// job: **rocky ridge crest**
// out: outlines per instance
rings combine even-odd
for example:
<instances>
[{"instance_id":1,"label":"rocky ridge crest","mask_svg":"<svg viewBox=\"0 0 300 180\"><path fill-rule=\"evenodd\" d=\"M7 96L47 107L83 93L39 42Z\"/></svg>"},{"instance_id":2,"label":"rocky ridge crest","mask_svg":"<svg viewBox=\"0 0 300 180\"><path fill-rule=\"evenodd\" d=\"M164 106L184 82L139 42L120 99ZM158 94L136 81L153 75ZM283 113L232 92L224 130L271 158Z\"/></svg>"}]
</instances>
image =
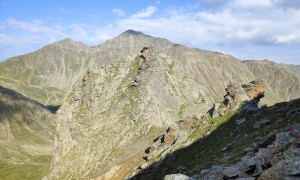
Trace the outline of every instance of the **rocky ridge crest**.
<instances>
[{"instance_id":1,"label":"rocky ridge crest","mask_svg":"<svg viewBox=\"0 0 300 180\"><path fill-rule=\"evenodd\" d=\"M108 171L116 165L120 165L120 171L128 171L127 166L128 160L132 160L137 156L142 156L143 151L150 145L153 138L167 127L184 117L195 115L200 117L210 105L213 100L208 97L209 91L204 87L195 82L194 78L184 69L182 64L169 57L164 55L149 47L143 49L142 54L135 56L125 56L88 71L81 81L79 81L75 84L71 93L66 97L65 102L57 113L57 135L55 139L55 156L49 178L56 177L78 177L82 178L93 177ZM134 146L127 148L133 142L135 142ZM100 142L103 146L94 146ZM130 162L132 167L137 164ZM72 162L73 166L66 164Z\"/></svg>"}]
</instances>

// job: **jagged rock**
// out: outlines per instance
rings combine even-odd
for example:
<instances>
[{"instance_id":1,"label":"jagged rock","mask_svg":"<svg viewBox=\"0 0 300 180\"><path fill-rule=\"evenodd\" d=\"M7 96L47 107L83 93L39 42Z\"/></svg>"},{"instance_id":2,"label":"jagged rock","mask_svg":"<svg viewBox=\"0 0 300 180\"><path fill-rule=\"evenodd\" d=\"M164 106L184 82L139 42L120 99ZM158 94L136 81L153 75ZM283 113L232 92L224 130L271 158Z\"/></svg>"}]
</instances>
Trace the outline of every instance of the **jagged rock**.
<instances>
[{"instance_id":1,"label":"jagged rock","mask_svg":"<svg viewBox=\"0 0 300 180\"><path fill-rule=\"evenodd\" d=\"M201 179L206 180L210 180L212 179L217 180L221 180L225 179L223 177L222 171L224 170L224 167L222 166L213 166L209 171L209 172L204 175L203 176Z\"/></svg>"},{"instance_id":2,"label":"jagged rock","mask_svg":"<svg viewBox=\"0 0 300 180\"><path fill-rule=\"evenodd\" d=\"M257 129L268 124L270 124L271 121L268 119L262 119L264 120L254 122L253 127L253 129Z\"/></svg>"},{"instance_id":3,"label":"jagged rock","mask_svg":"<svg viewBox=\"0 0 300 180\"><path fill-rule=\"evenodd\" d=\"M258 103L260 99L264 97L264 82L261 80L256 80L246 84L238 85L234 84L228 85L226 89L225 88L226 94L224 97L224 101L221 103L215 103L213 107L210 111L211 117L213 117L224 116L227 112L231 110L235 110L239 108L241 103L246 101L245 105L243 107L239 112L240 113L257 113L260 108L258 107Z\"/></svg>"},{"instance_id":4,"label":"jagged rock","mask_svg":"<svg viewBox=\"0 0 300 180\"><path fill-rule=\"evenodd\" d=\"M186 176L187 175L179 174L170 174L172 175L168 175L164 177L164 180L196 180L194 178Z\"/></svg>"},{"instance_id":5,"label":"jagged rock","mask_svg":"<svg viewBox=\"0 0 300 180\"><path fill-rule=\"evenodd\" d=\"M266 148L260 148L257 153L256 156L258 156L262 161L262 165L266 167L269 165L273 156L272 152L268 149Z\"/></svg>"},{"instance_id":6,"label":"jagged rock","mask_svg":"<svg viewBox=\"0 0 300 180\"><path fill-rule=\"evenodd\" d=\"M242 171L240 166L239 164L235 164L235 165L230 166L226 168L222 171L223 176L226 178L230 178L243 177L244 172Z\"/></svg>"},{"instance_id":7,"label":"jagged rock","mask_svg":"<svg viewBox=\"0 0 300 180\"><path fill-rule=\"evenodd\" d=\"M222 107L218 109L218 115L220 116L224 116L227 112L227 108L224 106L222 106Z\"/></svg>"},{"instance_id":8,"label":"jagged rock","mask_svg":"<svg viewBox=\"0 0 300 180\"><path fill-rule=\"evenodd\" d=\"M213 107L212 118L215 118L219 116L219 111L218 111L221 104L222 103L215 103Z\"/></svg>"},{"instance_id":9,"label":"jagged rock","mask_svg":"<svg viewBox=\"0 0 300 180\"><path fill-rule=\"evenodd\" d=\"M289 135L292 131L298 132L300 127L298 123L292 128L283 132L280 132L275 135L270 133L266 138L263 138L262 142L257 144L260 147L267 147L265 148L258 148L256 153L249 153L245 156L241 158L241 160L229 166L218 166L218 168L213 167L210 169L204 170L206 171L200 174L204 176L199 179L207 179L216 177L217 179L221 179L246 178L250 178L259 177L259 179L283 179L291 176L300 175L300 148L296 147L294 141L296 139Z\"/></svg>"},{"instance_id":10,"label":"jagged rock","mask_svg":"<svg viewBox=\"0 0 300 180\"><path fill-rule=\"evenodd\" d=\"M178 131L176 129L172 128L168 128L166 131L166 133L163 137L162 139L162 143L167 144L165 145L170 146L174 143L175 143L176 140L178 135Z\"/></svg>"},{"instance_id":11,"label":"jagged rock","mask_svg":"<svg viewBox=\"0 0 300 180\"><path fill-rule=\"evenodd\" d=\"M274 155L278 153L279 151L277 147L275 145L271 144L267 146L267 149Z\"/></svg>"},{"instance_id":12,"label":"jagged rock","mask_svg":"<svg viewBox=\"0 0 300 180\"><path fill-rule=\"evenodd\" d=\"M177 149L177 145L181 145L187 140L188 136L193 128L195 122L200 120L195 116L191 117L188 117L184 119L177 122L170 127L168 127L164 134L156 138L155 139L153 144L145 150L145 154L144 154L143 158L146 162L160 154L160 158ZM192 142L188 142L184 144L187 146Z\"/></svg>"},{"instance_id":13,"label":"jagged rock","mask_svg":"<svg viewBox=\"0 0 300 180\"><path fill-rule=\"evenodd\" d=\"M200 175L202 175L202 176L209 173L211 171L208 169L204 169L200 171Z\"/></svg>"},{"instance_id":14,"label":"jagged rock","mask_svg":"<svg viewBox=\"0 0 300 180\"><path fill-rule=\"evenodd\" d=\"M223 101L224 106L228 109L237 109L239 106L241 101L240 94L244 93L239 85L228 85L226 89L225 88L226 94L224 97L224 103Z\"/></svg>"},{"instance_id":15,"label":"jagged rock","mask_svg":"<svg viewBox=\"0 0 300 180\"><path fill-rule=\"evenodd\" d=\"M277 179L293 179L294 176L297 179L300 174L300 157L292 157L285 160L280 161L270 168L265 171L259 176L258 180Z\"/></svg>"},{"instance_id":16,"label":"jagged rock","mask_svg":"<svg viewBox=\"0 0 300 180\"><path fill-rule=\"evenodd\" d=\"M236 125L239 126L243 124L245 121L246 123L246 118L241 118L243 119L237 119L236 121Z\"/></svg>"},{"instance_id":17,"label":"jagged rock","mask_svg":"<svg viewBox=\"0 0 300 180\"><path fill-rule=\"evenodd\" d=\"M259 107L257 106L258 102L257 100L254 100L247 102L245 106L239 111L240 114L247 113L257 113L259 111Z\"/></svg>"},{"instance_id":18,"label":"jagged rock","mask_svg":"<svg viewBox=\"0 0 300 180\"><path fill-rule=\"evenodd\" d=\"M275 139L274 144L280 151L280 149L284 149L291 143L294 138L293 137L288 134L290 133L284 132L276 134L276 141Z\"/></svg>"},{"instance_id":19,"label":"jagged rock","mask_svg":"<svg viewBox=\"0 0 300 180\"><path fill-rule=\"evenodd\" d=\"M224 164L228 164L229 161L232 160L232 156L228 156L230 155L226 156L219 160L220 163Z\"/></svg>"},{"instance_id":20,"label":"jagged rock","mask_svg":"<svg viewBox=\"0 0 300 180\"><path fill-rule=\"evenodd\" d=\"M249 100L245 105L239 112L240 113L255 113L259 111L258 103L260 100L260 99L264 97L264 84L263 80L255 80L247 84L244 84L242 85L243 89L246 93L249 98Z\"/></svg>"},{"instance_id":21,"label":"jagged rock","mask_svg":"<svg viewBox=\"0 0 300 180\"><path fill-rule=\"evenodd\" d=\"M253 99L259 100L264 97L264 81L260 79L252 81L248 84L243 84L242 86L243 88L250 100L255 100Z\"/></svg>"}]
</instances>

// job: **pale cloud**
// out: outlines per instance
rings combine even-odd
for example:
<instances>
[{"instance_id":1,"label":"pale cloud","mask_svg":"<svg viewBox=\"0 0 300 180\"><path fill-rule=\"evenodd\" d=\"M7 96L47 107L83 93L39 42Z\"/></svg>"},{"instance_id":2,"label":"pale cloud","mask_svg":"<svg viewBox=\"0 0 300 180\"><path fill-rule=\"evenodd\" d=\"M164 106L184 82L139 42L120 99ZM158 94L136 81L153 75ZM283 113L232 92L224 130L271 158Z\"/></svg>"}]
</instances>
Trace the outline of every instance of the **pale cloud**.
<instances>
[{"instance_id":1,"label":"pale cloud","mask_svg":"<svg viewBox=\"0 0 300 180\"><path fill-rule=\"evenodd\" d=\"M278 35L273 38L272 38L276 43L281 44L287 44L295 42L298 42L299 44L300 40L300 35L298 34L290 34L288 35Z\"/></svg>"},{"instance_id":2,"label":"pale cloud","mask_svg":"<svg viewBox=\"0 0 300 180\"><path fill-rule=\"evenodd\" d=\"M144 18L152 16L156 11L158 9L154 6L149 6L145 9L144 9L137 13L133 15L132 14L132 18Z\"/></svg>"},{"instance_id":3,"label":"pale cloud","mask_svg":"<svg viewBox=\"0 0 300 180\"><path fill-rule=\"evenodd\" d=\"M113 9L112 12L117 15L117 16L122 17L126 15L126 13L120 9Z\"/></svg>"},{"instance_id":4,"label":"pale cloud","mask_svg":"<svg viewBox=\"0 0 300 180\"><path fill-rule=\"evenodd\" d=\"M260 7L269 7L273 5L278 1L276 0L236 0L233 2L234 6L235 6L243 8L247 8Z\"/></svg>"},{"instance_id":5,"label":"pale cloud","mask_svg":"<svg viewBox=\"0 0 300 180\"><path fill-rule=\"evenodd\" d=\"M7 21L7 25L14 28L21 29L27 32L32 33L46 33L49 35L64 35L64 34L61 30L57 29L54 27L50 27L46 25L44 25L42 21L34 20L30 22L20 21L17 20L12 18L9 18Z\"/></svg>"}]
</instances>

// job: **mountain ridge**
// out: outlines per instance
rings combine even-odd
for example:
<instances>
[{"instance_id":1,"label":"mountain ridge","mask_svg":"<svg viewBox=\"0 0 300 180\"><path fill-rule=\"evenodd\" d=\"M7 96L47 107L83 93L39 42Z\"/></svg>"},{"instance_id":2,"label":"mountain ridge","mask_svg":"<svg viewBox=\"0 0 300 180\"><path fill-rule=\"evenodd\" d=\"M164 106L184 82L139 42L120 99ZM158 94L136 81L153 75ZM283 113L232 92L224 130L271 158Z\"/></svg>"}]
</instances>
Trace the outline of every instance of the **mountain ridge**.
<instances>
[{"instance_id":1,"label":"mountain ridge","mask_svg":"<svg viewBox=\"0 0 300 180\"><path fill-rule=\"evenodd\" d=\"M234 75L236 70L238 74L244 76L242 80L239 76L231 77L227 76L226 78L233 82L237 80L241 83L249 81L254 79L253 73L249 71L247 67L237 59L232 56L217 52L192 48L182 45L175 44L166 39L153 37L137 31L132 30L128 30L116 37L96 46L88 46L80 42L74 41L69 38L64 39L46 46L34 52L25 55L14 57L0 63L0 80L5 86L16 90L46 105L61 105L64 94L69 91L74 83L83 76L88 69L107 63L113 59L128 55L132 56L138 53L143 47L152 46L162 53L179 60L183 61L184 65L189 67L194 74L198 77L198 81L205 82L209 81L208 77L213 77L221 72L211 73L214 71L227 71ZM219 82L212 86L208 83L205 85L218 94L222 94L223 90L230 82L221 86L219 85L224 82ZM269 100L270 104L277 102L279 100ZM215 81L223 77L214 77ZM209 70L202 69L198 66L205 67ZM203 77L203 73L207 73L206 77ZM215 98L222 100L221 96ZM20 71L17 73L11 73L16 71ZM225 58L228 62L224 62ZM41 60L42 64L39 64Z\"/></svg>"},{"instance_id":2,"label":"mountain ridge","mask_svg":"<svg viewBox=\"0 0 300 180\"><path fill-rule=\"evenodd\" d=\"M142 164L145 149L151 145L154 138L163 133L166 128L175 123L194 117L204 123L210 109L216 107L216 103L223 102L225 89L232 85L241 85L259 78L264 80L265 85L266 101L262 104L269 104L299 98L299 77L275 63L268 63L244 62L232 56L217 52L198 49L176 44L166 39L153 37L133 30L129 30L97 46L90 47L70 39L65 39L51 44L30 54L11 58L4 62L0 62L0 83L46 105L54 105L61 106L55 114L56 130L54 137L55 147L51 170L45 178L59 178L63 179L78 178L103 178L109 179L115 177L123 178ZM275 79L268 76L275 72L279 72ZM222 114L223 104L216 108ZM227 96L228 100L236 96Z\"/></svg>"}]
</instances>

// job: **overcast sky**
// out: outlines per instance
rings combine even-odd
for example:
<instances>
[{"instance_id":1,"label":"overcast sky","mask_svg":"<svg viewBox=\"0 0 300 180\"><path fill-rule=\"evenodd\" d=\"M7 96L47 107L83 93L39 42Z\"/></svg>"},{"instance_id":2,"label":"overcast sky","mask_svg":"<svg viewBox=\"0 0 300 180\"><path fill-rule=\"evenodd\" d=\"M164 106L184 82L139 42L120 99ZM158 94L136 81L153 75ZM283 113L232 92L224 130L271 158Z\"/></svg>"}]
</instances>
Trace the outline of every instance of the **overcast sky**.
<instances>
[{"instance_id":1,"label":"overcast sky","mask_svg":"<svg viewBox=\"0 0 300 180\"><path fill-rule=\"evenodd\" d=\"M190 0L184 1L178 0L74 0L0 0L0 61L10 57L27 53L38 49L45 45L67 37L83 42L89 45L97 45L108 39L116 36L128 29L133 29L153 36L166 38L176 43L209 50L217 51L232 55L240 59L267 59L282 63L300 64L300 0Z\"/></svg>"}]
</instances>

